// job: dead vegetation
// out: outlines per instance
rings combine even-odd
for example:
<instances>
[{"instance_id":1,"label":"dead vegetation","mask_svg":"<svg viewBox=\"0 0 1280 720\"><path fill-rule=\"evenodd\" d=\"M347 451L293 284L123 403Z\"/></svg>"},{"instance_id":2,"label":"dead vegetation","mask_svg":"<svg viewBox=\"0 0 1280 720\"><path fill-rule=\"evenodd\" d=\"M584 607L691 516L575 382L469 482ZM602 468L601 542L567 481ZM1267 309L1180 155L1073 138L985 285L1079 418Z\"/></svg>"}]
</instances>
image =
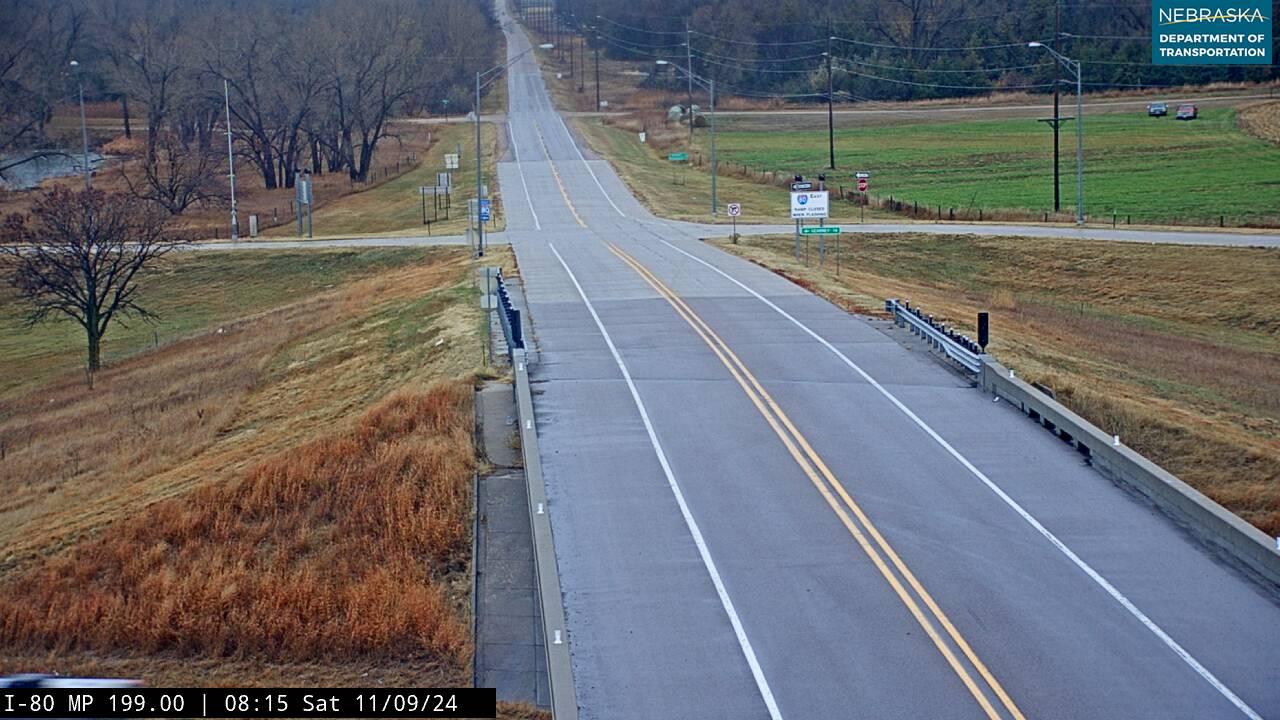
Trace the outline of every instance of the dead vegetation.
<instances>
[{"instance_id":1,"label":"dead vegetation","mask_svg":"<svg viewBox=\"0 0 1280 720\"><path fill-rule=\"evenodd\" d=\"M722 246L800 282L853 312L878 313L887 297L908 299L972 335L976 311L992 311L992 353L1023 376L1051 387L1061 401L1267 533L1280 536L1280 313L1280 253L1267 249L1161 246L1064 240L902 234L862 235L841 240L840 276L831 257L824 269L806 267L791 256L792 238L744 238L739 246Z\"/></svg>"},{"instance_id":2,"label":"dead vegetation","mask_svg":"<svg viewBox=\"0 0 1280 720\"><path fill-rule=\"evenodd\" d=\"M227 323L212 331L158 349L102 371L91 393L75 375L0 406L0 579L40 557L55 554L117 520L143 512L149 504L234 476L251 462L312 437L317 428L332 427L397 387L467 373L480 362L480 344L473 339L479 312L471 307L466 254L455 250L431 250L417 263L344 285L274 309Z\"/></svg>"},{"instance_id":3,"label":"dead vegetation","mask_svg":"<svg viewBox=\"0 0 1280 720\"><path fill-rule=\"evenodd\" d=\"M468 561L470 476L475 457L471 443L471 386L462 380L434 385L428 391L396 393L367 412L351 431L324 436L259 463L237 482L217 484L149 507L146 512L112 526L102 537L11 581L0 596L0 636L7 648L81 650L207 657L252 657L298 663L322 656L330 661L372 658L448 657L458 669L466 665L470 651L467 625L462 621Z\"/></svg>"},{"instance_id":4,"label":"dead vegetation","mask_svg":"<svg viewBox=\"0 0 1280 720\"><path fill-rule=\"evenodd\" d=\"M1236 118L1239 128L1245 133L1274 144L1280 145L1280 101L1267 101L1245 106L1238 110Z\"/></svg>"},{"instance_id":5,"label":"dead vegetation","mask_svg":"<svg viewBox=\"0 0 1280 720\"><path fill-rule=\"evenodd\" d=\"M0 549L0 673L36 670L138 677L152 685L464 685L469 683L470 481L474 467L471 371L479 363L478 322L465 252L433 248L414 262L254 315L142 355L103 371L92 393L72 379L30 393L5 407L0 432L7 449L0 463Z\"/></svg>"}]
</instances>

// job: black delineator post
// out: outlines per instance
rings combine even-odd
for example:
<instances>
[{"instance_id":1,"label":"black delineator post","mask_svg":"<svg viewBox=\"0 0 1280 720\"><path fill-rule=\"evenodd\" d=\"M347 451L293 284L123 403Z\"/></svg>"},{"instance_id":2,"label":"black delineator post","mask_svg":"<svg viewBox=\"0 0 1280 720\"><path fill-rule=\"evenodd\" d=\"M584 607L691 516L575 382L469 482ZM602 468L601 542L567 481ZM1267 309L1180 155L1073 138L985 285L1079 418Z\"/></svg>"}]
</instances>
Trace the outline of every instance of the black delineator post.
<instances>
[{"instance_id":1,"label":"black delineator post","mask_svg":"<svg viewBox=\"0 0 1280 720\"><path fill-rule=\"evenodd\" d=\"M989 312L979 312L977 319L978 343L982 348L984 353L989 341Z\"/></svg>"}]
</instances>

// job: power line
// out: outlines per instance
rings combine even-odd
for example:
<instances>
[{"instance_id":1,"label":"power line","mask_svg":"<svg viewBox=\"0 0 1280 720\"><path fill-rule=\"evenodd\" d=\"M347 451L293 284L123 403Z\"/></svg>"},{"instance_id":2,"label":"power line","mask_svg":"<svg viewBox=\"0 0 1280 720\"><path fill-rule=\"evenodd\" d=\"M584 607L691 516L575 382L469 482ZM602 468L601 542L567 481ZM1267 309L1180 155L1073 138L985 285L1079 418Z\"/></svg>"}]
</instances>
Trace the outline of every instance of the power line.
<instances>
[{"instance_id":1,"label":"power line","mask_svg":"<svg viewBox=\"0 0 1280 720\"><path fill-rule=\"evenodd\" d=\"M1013 48L1027 48L1027 42L1009 43L955 47L908 46L856 40L837 36L834 40L849 44L886 49L937 52L967 52L977 50L983 50ZM1049 40L1042 40L1042 42L1049 42Z\"/></svg>"},{"instance_id":2,"label":"power line","mask_svg":"<svg viewBox=\"0 0 1280 720\"><path fill-rule=\"evenodd\" d=\"M937 83L929 83L888 78L861 72L844 66L844 71L857 76L880 81L912 86L940 89L997 91L1019 89L1041 89L1054 87L1054 83L1048 83L1017 85L957 85ZM848 62L843 57L837 60Z\"/></svg>"}]
</instances>

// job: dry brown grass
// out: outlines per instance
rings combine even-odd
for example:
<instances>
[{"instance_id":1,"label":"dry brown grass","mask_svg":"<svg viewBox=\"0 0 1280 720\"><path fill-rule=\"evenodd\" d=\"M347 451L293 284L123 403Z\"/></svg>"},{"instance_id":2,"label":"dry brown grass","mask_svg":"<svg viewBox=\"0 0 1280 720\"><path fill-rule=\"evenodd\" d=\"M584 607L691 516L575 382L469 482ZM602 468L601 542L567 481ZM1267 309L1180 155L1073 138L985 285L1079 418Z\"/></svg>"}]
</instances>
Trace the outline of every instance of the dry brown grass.
<instances>
[{"instance_id":1,"label":"dry brown grass","mask_svg":"<svg viewBox=\"0 0 1280 720\"><path fill-rule=\"evenodd\" d=\"M367 412L351 430L314 440L260 463L237 482L204 487L184 497L155 504L132 519L115 524L102 537L9 582L0 595L0 637L6 647L25 650L52 649L210 657L249 657L300 663L322 656L330 661L373 658L448 658L462 668L470 657L469 630L460 617L465 591L469 546L470 477L473 468L471 386L463 380L434 385L429 391L396 393Z\"/></svg>"},{"instance_id":2,"label":"dry brown grass","mask_svg":"<svg viewBox=\"0 0 1280 720\"><path fill-rule=\"evenodd\" d=\"M1238 126L1244 132L1260 139L1276 144L1280 144L1280 101L1266 101L1249 105L1238 109L1236 117Z\"/></svg>"},{"instance_id":3,"label":"dry brown grass","mask_svg":"<svg viewBox=\"0 0 1280 720\"><path fill-rule=\"evenodd\" d=\"M237 475L250 463L312 437L317 428L332 428L395 388L436 377L458 376L480 364L480 345L474 336L480 313L472 306L467 253L450 249L427 252L421 262L322 292L309 298L223 325L223 333L211 332L141 355L100 373L94 390L89 393L75 376L6 404L0 422L0 579L40 557L55 554L117 520L143 512L149 504Z\"/></svg>"},{"instance_id":4,"label":"dry brown grass","mask_svg":"<svg viewBox=\"0 0 1280 720\"><path fill-rule=\"evenodd\" d=\"M878 313L886 296L909 299L972 334L976 311L992 310L992 352L1021 375L1050 386L1066 404L1266 532L1280 536L1280 285L1280 252L1259 249L1156 246L1063 240L901 234L843 238L839 278L831 261L824 270L804 266L791 257L791 238L751 238L723 247L791 277L854 312Z\"/></svg>"}]
</instances>

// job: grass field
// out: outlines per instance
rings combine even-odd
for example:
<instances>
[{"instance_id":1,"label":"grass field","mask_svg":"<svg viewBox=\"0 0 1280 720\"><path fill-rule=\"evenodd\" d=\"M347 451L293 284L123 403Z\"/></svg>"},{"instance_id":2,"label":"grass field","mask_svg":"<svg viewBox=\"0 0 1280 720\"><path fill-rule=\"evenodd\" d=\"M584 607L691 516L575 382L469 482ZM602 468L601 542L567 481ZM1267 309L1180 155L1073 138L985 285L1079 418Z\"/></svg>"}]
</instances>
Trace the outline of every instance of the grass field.
<instances>
[{"instance_id":1,"label":"grass field","mask_svg":"<svg viewBox=\"0 0 1280 720\"><path fill-rule=\"evenodd\" d=\"M136 676L151 685L258 684L431 686L468 683L471 643L467 629L474 378L481 361L481 317L466 250L436 248L386 251L183 255L150 289L155 297L175 297L175 318L192 330L186 338L133 354L102 370L91 392L71 373L50 379L30 373L0 415L0 673L34 670ZM180 300L196 285L205 299L184 316Z\"/></svg>"},{"instance_id":2,"label":"grass field","mask_svg":"<svg viewBox=\"0 0 1280 720\"><path fill-rule=\"evenodd\" d=\"M432 136L430 148L423 153L417 168L367 190L342 197L319 207L313 215L315 236L356 235L404 232L427 235L429 227L423 224L420 185L435 186L437 172L444 172L444 155L462 148L460 167L452 172L455 191L452 195L452 207L447 220L444 208L439 210L437 222L431 198L427 198L426 210L432 221L429 228L432 235L458 235L465 232L467 199L475 197L474 126L469 123L458 122L428 126ZM486 229L501 230L504 225L502 199L498 189L496 167L497 141L493 124L485 123L481 127L486 183L494 197L493 220ZM296 235L296 224L285 224L266 232L268 237L287 237Z\"/></svg>"},{"instance_id":3,"label":"grass field","mask_svg":"<svg viewBox=\"0 0 1280 720\"><path fill-rule=\"evenodd\" d=\"M188 253L167 262L159 273L140 282L142 305L161 317L153 324L131 320L126 327L113 324L104 339L103 360L108 366L157 345L166 345L219 322L228 321L301 298L343 282L383 271L421 257L421 252L410 248L313 252L229 253ZM7 369L0 378L0 402L54 378L71 374L84 367L84 332L71 321L25 326L26 309L16 301L8 285L0 286L0 364Z\"/></svg>"},{"instance_id":4,"label":"grass field","mask_svg":"<svg viewBox=\"0 0 1280 720\"><path fill-rule=\"evenodd\" d=\"M1138 112L1086 115L1086 207L1092 220L1109 222L1113 211L1134 222L1217 225L1222 214L1228 224L1280 223L1280 148L1239 131L1233 108L1202 109L1200 120L1189 122L1149 118ZM1052 135L1045 125L1029 119L937 122L836 129L838 182L850 186L854 169L872 172L872 193L947 211L1017 209L1052 212ZM728 163L814 176L828 165L826 131L788 132L786 116L778 116L772 129L761 129L758 117L739 123L754 129L735 129L735 118L724 119L716 138L722 168ZM1062 198L1064 210L1074 211L1074 128L1067 124L1062 135ZM695 135L701 151L706 155L706 132Z\"/></svg>"},{"instance_id":5,"label":"grass field","mask_svg":"<svg viewBox=\"0 0 1280 720\"><path fill-rule=\"evenodd\" d=\"M1051 386L1063 402L1271 535L1280 535L1280 283L1280 250L1156 246L1064 240L902 234L841 236L839 276L832 256L824 268L807 267L793 259L791 237L744 238L739 245L722 247L782 273L852 311L881 314L885 297L905 298L973 334L974 317L980 309L992 312L992 353L1022 376Z\"/></svg>"}]
</instances>

